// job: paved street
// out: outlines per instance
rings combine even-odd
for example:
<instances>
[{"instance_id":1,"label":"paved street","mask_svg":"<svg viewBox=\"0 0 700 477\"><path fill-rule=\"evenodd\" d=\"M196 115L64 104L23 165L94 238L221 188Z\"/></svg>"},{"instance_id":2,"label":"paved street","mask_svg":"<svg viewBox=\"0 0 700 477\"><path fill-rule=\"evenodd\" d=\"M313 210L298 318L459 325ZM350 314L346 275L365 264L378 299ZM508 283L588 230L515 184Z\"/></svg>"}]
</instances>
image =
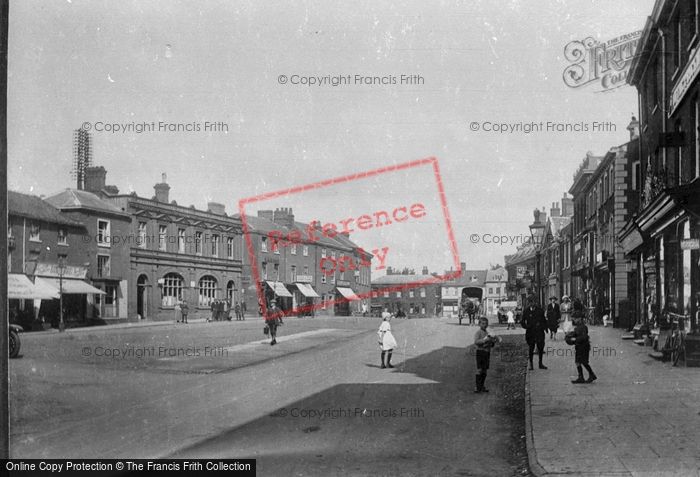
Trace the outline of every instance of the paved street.
<instances>
[{"instance_id":1,"label":"paved street","mask_svg":"<svg viewBox=\"0 0 700 477\"><path fill-rule=\"evenodd\" d=\"M380 369L376 333L378 318L287 319L276 347L263 342L260 319L241 322L77 330L64 333L25 334L21 359L11 361L11 393L12 455L16 457L249 457L258 459L259 475L456 475L514 475L520 472L512 440L523 441L523 415L514 418L501 403L504 367L495 356L488 380L489 394L474 395L474 357L466 351L476 327L457 326L455 319L393 320L393 329L400 347L394 355L394 369ZM110 358L95 356L96 349L201 349L205 346L227 349L228 356L142 357ZM91 356L82 356L85 348L91 349Z\"/></svg>"},{"instance_id":2,"label":"paved street","mask_svg":"<svg viewBox=\"0 0 700 477\"><path fill-rule=\"evenodd\" d=\"M648 357L649 349L621 339L622 330L602 327L590 327L592 350L590 363L599 380L591 384L571 384L576 377L572 348L563 342L561 332L557 341L547 340L548 356L545 363L549 369L530 371L528 375L529 403L527 407L530 439L528 443L532 470L538 475L646 477L659 476L699 476L700 471L700 375L697 368L675 367Z\"/></svg>"}]
</instances>

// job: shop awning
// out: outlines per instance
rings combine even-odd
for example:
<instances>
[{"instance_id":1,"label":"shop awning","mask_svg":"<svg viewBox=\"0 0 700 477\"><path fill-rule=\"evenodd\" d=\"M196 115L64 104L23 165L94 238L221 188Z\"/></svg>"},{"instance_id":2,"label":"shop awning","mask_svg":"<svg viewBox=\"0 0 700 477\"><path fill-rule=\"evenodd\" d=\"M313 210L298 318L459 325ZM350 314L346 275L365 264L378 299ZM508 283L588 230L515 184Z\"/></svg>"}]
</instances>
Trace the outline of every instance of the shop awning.
<instances>
[{"instance_id":1,"label":"shop awning","mask_svg":"<svg viewBox=\"0 0 700 477\"><path fill-rule=\"evenodd\" d=\"M349 288L340 287L336 287L337 291L345 297L346 299L351 300L359 300L359 297L355 294L353 290Z\"/></svg>"},{"instance_id":2,"label":"shop awning","mask_svg":"<svg viewBox=\"0 0 700 477\"><path fill-rule=\"evenodd\" d=\"M62 292L65 294L97 294L106 295L106 293L96 288L81 280L73 279L62 279ZM57 291L61 290L60 278L41 277L37 277L36 282L42 282L53 289Z\"/></svg>"},{"instance_id":3,"label":"shop awning","mask_svg":"<svg viewBox=\"0 0 700 477\"><path fill-rule=\"evenodd\" d=\"M311 286L303 283L295 283L295 284L299 290L304 296L309 297L320 297Z\"/></svg>"},{"instance_id":4,"label":"shop awning","mask_svg":"<svg viewBox=\"0 0 700 477\"><path fill-rule=\"evenodd\" d=\"M59 295L57 291L51 287L49 287L40 282L36 284L32 283L30 279L26 275L20 274L8 274L8 299L48 299L59 298Z\"/></svg>"},{"instance_id":5,"label":"shop awning","mask_svg":"<svg viewBox=\"0 0 700 477\"><path fill-rule=\"evenodd\" d=\"M281 282L276 282L268 281L265 283L267 283L277 296L286 297L292 297L292 295L291 294Z\"/></svg>"}]
</instances>

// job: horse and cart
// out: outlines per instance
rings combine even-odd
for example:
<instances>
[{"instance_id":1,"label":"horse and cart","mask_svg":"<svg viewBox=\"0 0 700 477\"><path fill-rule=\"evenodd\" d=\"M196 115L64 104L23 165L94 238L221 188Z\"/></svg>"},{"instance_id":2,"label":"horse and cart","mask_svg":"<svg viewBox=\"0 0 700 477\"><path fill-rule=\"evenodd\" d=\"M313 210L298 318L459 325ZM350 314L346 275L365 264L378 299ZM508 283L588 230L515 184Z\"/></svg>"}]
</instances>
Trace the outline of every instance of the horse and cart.
<instances>
[{"instance_id":1,"label":"horse and cart","mask_svg":"<svg viewBox=\"0 0 700 477\"><path fill-rule=\"evenodd\" d=\"M462 291L458 315L460 326L463 319L469 319L469 325L478 324L478 316L483 295L483 291L481 288L473 287L465 287Z\"/></svg>"}]
</instances>

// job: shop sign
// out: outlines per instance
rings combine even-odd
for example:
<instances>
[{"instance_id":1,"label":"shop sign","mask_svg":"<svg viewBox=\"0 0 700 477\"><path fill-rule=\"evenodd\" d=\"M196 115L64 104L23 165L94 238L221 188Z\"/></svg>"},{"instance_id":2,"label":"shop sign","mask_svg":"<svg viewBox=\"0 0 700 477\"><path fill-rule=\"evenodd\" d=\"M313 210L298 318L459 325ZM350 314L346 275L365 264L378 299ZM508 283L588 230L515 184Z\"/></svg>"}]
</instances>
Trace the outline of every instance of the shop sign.
<instances>
[{"instance_id":1,"label":"shop sign","mask_svg":"<svg viewBox=\"0 0 700 477\"><path fill-rule=\"evenodd\" d=\"M700 238L692 238L688 239L682 239L680 243L680 246L681 250L696 250L700 249Z\"/></svg>"},{"instance_id":2,"label":"shop sign","mask_svg":"<svg viewBox=\"0 0 700 477\"><path fill-rule=\"evenodd\" d=\"M250 286L251 282L251 276L249 276L243 275L245 276L241 276L241 280L242 286Z\"/></svg>"},{"instance_id":3,"label":"shop sign","mask_svg":"<svg viewBox=\"0 0 700 477\"><path fill-rule=\"evenodd\" d=\"M344 280L337 280L337 286L345 287L349 287L350 285L350 281Z\"/></svg>"},{"instance_id":4,"label":"shop sign","mask_svg":"<svg viewBox=\"0 0 700 477\"><path fill-rule=\"evenodd\" d=\"M87 267L69 266L64 266L60 268L58 264L42 263L37 263L34 273L34 275L48 277L60 278L61 277L69 279L84 279L87 274Z\"/></svg>"},{"instance_id":5,"label":"shop sign","mask_svg":"<svg viewBox=\"0 0 700 477\"><path fill-rule=\"evenodd\" d=\"M311 275L297 275L296 279L295 281L299 283L313 283L313 276Z\"/></svg>"},{"instance_id":6,"label":"shop sign","mask_svg":"<svg viewBox=\"0 0 700 477\"><path fill-rule=\"evenodd\" d=\"M692 57L689 59L683 72L672 91L670 99L669 113L669 117L672 115L693 83L700 70L700 49L696 48L693 52Z\"/></svg>"},{"instance_id":7,"label":"shop sign","mask_svg":"<svg viewBox=\"0 0 700 477\"><path fill-rule=\"evenodd\" d=\"M655 258L654 260L650 260L643 262L644 268L654 268L656 267L656 263Z\"/></svg>"}]
</instances>

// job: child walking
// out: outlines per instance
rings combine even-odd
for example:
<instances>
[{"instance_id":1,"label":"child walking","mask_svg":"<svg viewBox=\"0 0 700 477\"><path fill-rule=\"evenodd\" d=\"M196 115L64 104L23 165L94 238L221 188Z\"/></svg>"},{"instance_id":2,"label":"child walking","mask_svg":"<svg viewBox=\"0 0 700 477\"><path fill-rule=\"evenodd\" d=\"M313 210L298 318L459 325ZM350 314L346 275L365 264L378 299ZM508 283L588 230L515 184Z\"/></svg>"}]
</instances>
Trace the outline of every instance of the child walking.
<instances>
[{"instance_id":1,"label":"child walking","mask_svg":"<svg viewBox=\"0 0 700 477\"><path fill-rule=\"evenodd\" d=\"M476 346L476 364L477 368L475 393L490 392L485 387L485 382L490 363L490 350L495 344L501 341L500 337L491 334L487 331L488 325L488 319L485 317L479 317L479 327L474 336L474 343Z\"/></svg>"},{"instance_id":2,"label":"child walking","mask_svg":"<svg viewBox=\"0 0 700 477\"><path fill-rule=\"evenodd\" d=\"M583 322L582 313L575 312L573 315L574 330L566 335L565 339L568 344L575 346L575 362L579 377L571 382L575 384L586 383L593 383L597 378L589 364L590 342L587 326ZM582 367L585 367L589 374L588 380L584 379Z\"/></svg>"}]
</instances>

